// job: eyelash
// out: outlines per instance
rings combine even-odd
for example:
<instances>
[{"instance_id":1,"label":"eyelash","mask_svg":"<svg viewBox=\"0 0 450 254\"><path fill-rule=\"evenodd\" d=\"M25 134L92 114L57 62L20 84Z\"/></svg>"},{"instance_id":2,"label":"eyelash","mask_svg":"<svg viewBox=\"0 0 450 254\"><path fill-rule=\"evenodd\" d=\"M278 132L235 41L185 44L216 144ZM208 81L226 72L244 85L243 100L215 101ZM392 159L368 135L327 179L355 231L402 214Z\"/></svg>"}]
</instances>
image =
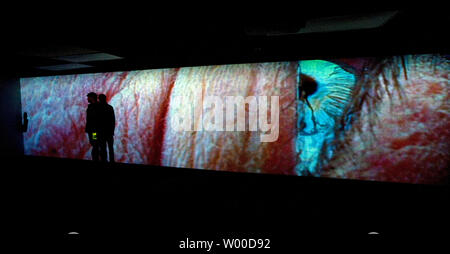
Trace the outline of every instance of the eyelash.
<instances>
[{"instance_id":1,"label":"eyelash","mask_svg":"<svg viewBox=\"0 0 450 254\"><path fill-rule=\"evenodd\" d=\"M370 117L370 121L369 125L371 130L372 138L377 139L373 131L373 127L377 120L375 111L382 98L381 95L386 92L392 100L394 91L402 102L405 98L402 88L398 80L402 72L405 80L408 80L407 67L407 59L403 56L395 56L387 58L371 58L358 74L355 70L356 82L348 104L343 110L341 117L337 119L334 128L334 139L330 142L324 142L321 150L317 168L319 173L333 157L333 153L327 153L327 151L334 151L337 149L347 149L344 153L351 162L355 153L348 144L349 140L346 139L346 135L351 128L362 134L362 130L352 124L358 119L364 107L368 109L369 114L375 117ZM297 163L301 163L299 153L297 159ZM300 81L300 67L297 79ZM297 94L300 101L299 90Z\"/></svg>"}]
</instances>

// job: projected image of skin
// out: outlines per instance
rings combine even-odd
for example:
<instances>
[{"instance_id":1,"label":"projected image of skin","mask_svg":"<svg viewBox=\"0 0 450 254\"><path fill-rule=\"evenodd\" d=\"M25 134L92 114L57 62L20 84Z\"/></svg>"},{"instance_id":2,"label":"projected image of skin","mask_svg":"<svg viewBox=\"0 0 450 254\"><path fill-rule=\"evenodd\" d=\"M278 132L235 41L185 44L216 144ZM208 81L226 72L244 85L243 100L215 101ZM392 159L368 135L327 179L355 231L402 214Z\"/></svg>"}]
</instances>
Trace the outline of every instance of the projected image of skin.
<instances>
[{"instance_id":1,"label":"projected image of skin","mask_svg":"<svg viewBox=\"0 0 450 254\"><path fill-rule=\"evenodd\" d=\"M296 160L294 139L296 131L296 83L297 62L287 62L283 63L271 63L192 67L169 69L76 75L32 78L21 79L22 104L24 112L28 112L30 120L29 131L24 134L25 154L84 159L90 159L90 145L84 132L87 103L86 96L89 92L104 93L108 101L115 109L116 123L114 150L116 162L133 163L232 171L292 174ZM203 120L193 114L195 129L191 131L176 131L171 126L172 119L188 114L190 109L201 107L205 117L211 109L208 105L202 105L202 97L217 96L225 101L227 96L239 96L243 98L250 96L279 96L279 119L277 140L273 142L260 142L260 131L215 131L197 130ZM174 96L183 95L188 101L183 104L175 103ZM268 117L272 107L268 107Z\"/></svg>"},{"instance_id":2,"label":"projected image of skin","mask_svg":"<svg viewBox=\"0 0 450 254\"><path fill-rule=\"evenodd\" d=\"M25 154L31 155L83 159L90 159L90 145L85 131L87 101L85 96L90 92L106 94L108 102L114 107L116 116L115 147L116 162L145 164L242 172L267 173L413 183L445 183L448 176L450 124L448 94L448 58L440 55L417 55L397 57L312 60L289 62L192 67L151 70L28 78L21 79L22 109L29 117L28 131L24 135ZM236 104L231 114L226 103L228 98L242 99L245 103L243 107ZM174 128L174 123L180 119L188 120L190 128L183 130ZM271 134L274 139L269 142L263 142L261 134ZM252 123L251 114L256 115L258 120ZM238 124L241 118L247 119L242 126ZM273 96L278 101L270 101ZM210 98L216 98L211 104Z\"/></svg>"}]
</instances>

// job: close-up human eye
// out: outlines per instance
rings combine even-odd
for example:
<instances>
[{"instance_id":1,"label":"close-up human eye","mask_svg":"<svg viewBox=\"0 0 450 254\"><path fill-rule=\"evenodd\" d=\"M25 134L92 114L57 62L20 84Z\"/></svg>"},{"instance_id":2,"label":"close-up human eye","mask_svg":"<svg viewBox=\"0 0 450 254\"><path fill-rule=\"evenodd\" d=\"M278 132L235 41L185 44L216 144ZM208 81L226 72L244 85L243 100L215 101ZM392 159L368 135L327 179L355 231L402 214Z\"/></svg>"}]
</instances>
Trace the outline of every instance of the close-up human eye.
<instances>
[{"instance_id":1,"label":"close-up human eye","mask_svg":"<svg viewBox=\"0 0 450 254\"><path fill-rule=\"evenodd\" d=\"M361 59L363 67L355 70L357 74L353 85L351 94L347 98L347 103L335 123L334 129L326 137L311 143L311 147L320 147L315 154L317 158L315 174L332 177L358 179L401 182L432 183L438 183L446 179L442 176L447 175L448 158L447 127L449 123L448 114L448 76L449 62L448 57L440 55L409 55L370 59Z\"/></svg>"},{"instance_id":2,"label":"close-up human eye","mask_svg":"<svg viewBox=\"0 0 450 254\"><path fill-rule=\"evenodd\" d=\"M320 175L319 162L324 143L330 143L334 138L334 130L336 125L336 121L339 121L346 108L351 100L356 79L354 74L345 70L337 64L329 61L319 60L305 60L299 62L299 79L298 92L299 98L298 111L298 133L296 141L296 148L299 155L300 162L296 165L296 172L300 175ZM332 148L328 147L324 152L331 156L334 152Z\"/></svg>"},{"instance_id":3,"label":"close-up human eye","mask_svg":"<svg viewBox=\"0 0 450 254\"><path fill-rule=\"evenodd\" d=\"M391 237L404 249L405 244L397 237L422 240L432 235L433 245L441 241L443 224L448 218L450 167L450 59L447 33L450 16L444 7L408 9L368 2L361 9L339 2L343 8L326 10L326 4L319 2L320 8L311 8L303 1L298 9L284 4L279 12L271 2L267 12L256 10L238 15L241 6L235 5L221 17L219 12L229 4L196 13L185 7L178 14L172 1L167 8L141 8L133 4L86 6L75 3L58 10L57 5L47 6L39 1L36 6L21 5L16 14L8 5L0 16L2 36L0 51L0 105L2 185L6 202L3 206L11 226L10 236L20 236L21 241L53 242L52 238L68 240L71 248L85 240L115 249L122 242L127 249L140 243L151 253L216 253L247 249L272 249L274 253L304 253L309 242L316 251L328 246L336 253L336 247L371 241L370 248ZM329 243L339 239L339 244Z\"/></svg>"},{"instance_id":4,"label":"close-up human eye","mask_svg":"<svg viewBox=\"0 0 450 254\"><path fill-rule=\"evenodd\" d=\"M442 181L448 173L444 167L448 166L446 132L448 121L448 57L440 55L425 54L372 58L319 59L284 62L188 67L166 69L26 78L21 79L22 106L32 119L28 132L24 133L26 154L89 159L91 147L79 139L85 117L79 110L85 102L81 97L73 98L68 96L57 98L62 102L50 108L55 98L52 94L61 94L68 89L74 92L87 94L90 89L104 89L116 111L117 122L115 150L118 162L244 172L265 173L396 182L435 183ZM261 142L262 133L273 133L272 142ZM181 128L174 128L174 123L180 124L182 119L187 124ZM265 119L270 129L261 131Z\"/></svg>"}]
</instances>

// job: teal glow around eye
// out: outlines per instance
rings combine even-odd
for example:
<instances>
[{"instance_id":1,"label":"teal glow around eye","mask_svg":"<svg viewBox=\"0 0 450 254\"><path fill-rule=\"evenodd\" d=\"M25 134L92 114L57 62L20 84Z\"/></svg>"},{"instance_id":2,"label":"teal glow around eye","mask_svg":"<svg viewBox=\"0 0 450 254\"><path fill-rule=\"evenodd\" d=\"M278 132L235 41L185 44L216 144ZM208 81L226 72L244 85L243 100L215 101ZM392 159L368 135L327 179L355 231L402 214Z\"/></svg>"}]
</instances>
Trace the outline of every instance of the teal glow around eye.
<instances>
[{"instance_id":1,"label":"teal glow around eye","mask_svg":"<svg viewBox=\"0 0 450 254\"><path fill-rule=\"evenodd\" d=\"M308 60L299 62L299 107L298 132L296 148L300 156L300 161L296 168L297 175L319 175L318 168L320 153L326 152L328 157L332 157L333 152L330 147L327 151L323 151L323 145L327 142L331 142L334 138L334 128L336 119L341 117L352 96L353 88L356 82L355 75L345 70L337 64L328 61L320 60Z\"/></svg>"}]
</instances>

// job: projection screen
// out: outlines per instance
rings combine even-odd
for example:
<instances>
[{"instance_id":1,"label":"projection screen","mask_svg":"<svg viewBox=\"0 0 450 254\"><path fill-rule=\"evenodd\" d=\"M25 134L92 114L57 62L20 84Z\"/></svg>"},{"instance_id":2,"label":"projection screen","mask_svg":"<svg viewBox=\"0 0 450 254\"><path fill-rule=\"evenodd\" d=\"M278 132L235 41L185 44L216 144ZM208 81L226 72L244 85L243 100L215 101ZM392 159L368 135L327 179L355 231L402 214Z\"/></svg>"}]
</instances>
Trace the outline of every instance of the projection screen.
<instances>
[{"instance_id":1,"label":"projection screen","mask_svg":"<svg viewBox=\"0 0 450 254\"><path fill-rule=\"evenodd\" d=\"M176 68L24 78L20 79L22 108L29 116L28 132L23 133L25 155L44 156L90 160L92 147L85 132L88 93L105 94L108 102L114 109L116 119L114 141L115 162L228 171L295 175L396 182L436 184L447 182L449 172L450 110L448 84L449 61L446 55L406 55L371 58L326 59Z\"/></svg>"}]
</instances>

